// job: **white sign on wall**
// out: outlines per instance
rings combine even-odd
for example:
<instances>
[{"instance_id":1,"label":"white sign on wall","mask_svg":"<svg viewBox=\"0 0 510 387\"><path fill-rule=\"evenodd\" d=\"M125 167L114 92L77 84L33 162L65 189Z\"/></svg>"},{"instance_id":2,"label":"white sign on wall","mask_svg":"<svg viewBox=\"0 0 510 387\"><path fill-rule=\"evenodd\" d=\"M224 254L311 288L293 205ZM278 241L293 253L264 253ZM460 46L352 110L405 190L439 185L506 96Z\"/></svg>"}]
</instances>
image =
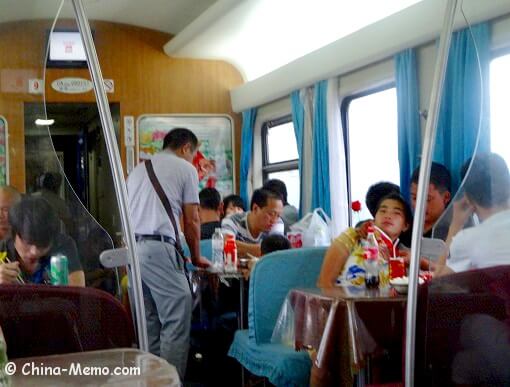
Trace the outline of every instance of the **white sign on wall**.
<instances>
[{"instance_id":1,"label":"white sign on wall","mask_svg":"<svg viewBox=\"0 0 510 387\"><path fill-rule=\"evenodd\" d=\"M104 79L103 82L105 90L108 93L114 93L114 80L112 79Z\"/></svg>"},{"instance_id":2,"label":"white sign on wall","mask_svg":"<svg viewBox=\"0 0 510 387\"><path fill-rule=\"evenodd\" d=\"M134 117L132 116L124 116L124 137L125 146L127 147L136 145L135 144L134 121Z\"/></svg>"},{"instance_id":3,"label":"white sign on wall","mask_svg":"<svg viewBox=\"0 0 510 387\"><path fill-rule=\"evenodd\" d=\"M30 94L42 94L44 90L44 81L41 79L29 79L28 82L28 90Z\"/></svg>"},{"instance_id":4,"label":"white sign on wall","mask_svg":"<svg viewBox=\"0 0 510 387\"><path fill-rule=\"evenodd\" d=\"M54 80L51 85L53 89L59 92L69 94L74 94L85 93L93 89L93 84L90 80L82 78L62 78ZM103 83L106 93L114 93L114 80L110 79L104 79ZM32 81L43 81L41 80L29 80ZM29 92L30 90L30 81L29 83Z\"/></svg>"},{"instance_id":5,"label":"white sign on wall","mask_svg":"<svg viewBox=\"0 0 510 387\"><path fill-rule=\"evenodd\" d=\"M93 89L93 85L91 81L87 79L81 78L61 78L53 81L51 85L53 89L59 92L69 94L75 94L84 93L89 91Z\"/></svg>"}]
</instances>

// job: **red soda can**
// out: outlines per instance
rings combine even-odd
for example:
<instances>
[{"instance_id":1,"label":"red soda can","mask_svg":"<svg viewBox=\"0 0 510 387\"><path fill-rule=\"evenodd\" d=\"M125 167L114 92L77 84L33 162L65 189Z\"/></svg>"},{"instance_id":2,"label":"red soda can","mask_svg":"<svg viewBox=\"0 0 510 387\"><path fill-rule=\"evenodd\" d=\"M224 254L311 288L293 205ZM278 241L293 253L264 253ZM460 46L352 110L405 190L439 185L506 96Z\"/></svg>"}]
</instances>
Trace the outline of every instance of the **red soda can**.
<instances>
[{"instance_id":1,"label":"red soda can","mask_svg":"<svg viewBox=\"0 0 510 387\"><path fill-rule=\"evenodd\" d=\"M290 243L292 248L300 248L303 246L302 239L302 232L292 231L287 233L287 237Z\"/></svg>"}]
</instances>

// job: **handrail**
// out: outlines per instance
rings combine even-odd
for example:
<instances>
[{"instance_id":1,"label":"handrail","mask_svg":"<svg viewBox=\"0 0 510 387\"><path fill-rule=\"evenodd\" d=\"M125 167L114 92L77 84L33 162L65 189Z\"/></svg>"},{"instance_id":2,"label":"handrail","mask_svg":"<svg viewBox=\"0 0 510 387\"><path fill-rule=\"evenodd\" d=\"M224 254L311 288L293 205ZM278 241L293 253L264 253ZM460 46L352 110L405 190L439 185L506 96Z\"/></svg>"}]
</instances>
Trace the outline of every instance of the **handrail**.
<instances>
[{"instance_id":1,"label":"handrail","mask_svg":"<svg viewBox=\"0 0 510 387\"><path fill-rule=\"evenodd\" d=\"M440 103L446 70L454 19L457 7L457 0L449 0L446 9L436 62L429 109L429 113L426 124L417 191L417 197L415 215L413 225L413 231L411 247L406 326L405 371L405 385L410 387L414 386L415 352L416 317L420 250L423 231L423 224L432 157L432 152L434 148Z\"/></svg>"},{"instance_id":2,"label":"handrail","mask_svg":"<svg viewBox=\"0 0 510 387\"><path fill-rule=\"evenodd\" d=\"M133 291L137 331L140 350L148 351L148 341L139 262L136 258L136 244L129 219L129 215L126 184L125 183L112 119L107 97L104 88L102 75L94 45L90 27L81 0L72 0L78 26L83 42L90 73L94 86L94 91L98 106L99 114L102 126L114 182L114 186L121 217L121 223L127 246L129 263L128 270Z\"/></svg>"}]
</instances>

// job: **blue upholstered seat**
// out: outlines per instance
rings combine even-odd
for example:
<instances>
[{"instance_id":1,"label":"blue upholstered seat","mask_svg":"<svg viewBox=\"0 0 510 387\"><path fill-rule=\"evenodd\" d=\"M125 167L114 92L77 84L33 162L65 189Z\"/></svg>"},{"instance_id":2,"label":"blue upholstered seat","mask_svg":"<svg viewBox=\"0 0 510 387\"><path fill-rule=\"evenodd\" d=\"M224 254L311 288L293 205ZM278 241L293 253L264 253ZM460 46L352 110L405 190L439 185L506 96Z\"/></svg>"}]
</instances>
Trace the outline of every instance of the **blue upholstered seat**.
<instances>
[{"instance_id":1,"label":"blue upholstered seat","mask_svg":"<svg viewBox=\"0 0 510 387\"><path fill-rule=\"evenodd\" d=\"M237 331L228 354L235 358L247 369L254 374L268 378L270 382L278 386L307 386L309 382L309 375L311 363L308 352L297 352L293 349L280 344L271 344L270 340L279 312L287 294L292 288L301 287L311 288L315 286L319 274L326 248L308 248L279 251L269 254L259 261L251 273L249 289L248 312L248 330Z\"/></svg>"},{"instance_id":2,"label":"blue upholstered seat","mask_svg":"<svg viewBox=\"0 0 510 387\"><path fill-rule=\"evenodd\" d=\"M200 240L200 251L202 256L206 258L210 261L212 260L212 240L210 239Z\"/></svg>"},{"instance_id":3,"label":"blue upholstered seat","mask_svg":"<svg viewBox=\"0 0 510 387\"><path fill-rule=\"evenodd\" d=\"M206 258L210 261L212 261L212 241L211 239L207 239L205 240L201 240L200 243L200 250L201 256L205 257ZM191 254L188 246L186 242L182 246L185 257L190 257ZM194 265L190 262L186 263L188 270L192 271L196 269Z\"/></svg>"}]
</instances>

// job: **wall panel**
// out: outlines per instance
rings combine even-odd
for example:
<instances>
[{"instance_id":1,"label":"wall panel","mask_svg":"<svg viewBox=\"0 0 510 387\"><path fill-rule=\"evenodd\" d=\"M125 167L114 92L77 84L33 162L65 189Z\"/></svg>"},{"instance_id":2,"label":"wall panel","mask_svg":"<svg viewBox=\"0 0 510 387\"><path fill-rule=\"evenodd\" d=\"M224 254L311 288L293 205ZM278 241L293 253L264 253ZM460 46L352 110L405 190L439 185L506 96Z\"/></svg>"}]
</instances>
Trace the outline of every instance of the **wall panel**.
<instances>
[{"instance_id":1,"label":"wall panel","mask_svg":"<svg viewBox=\"0 0 510 387\"><path fill-rule=\"evenodd\" d=\"M121 155L124 164L125 156L123 144L123 115L138 116L145 113L196 113L229 114L234 118L235 134L236 176L239 176L239 160L241 116L232 112L229 91L242 83L242 77L232 65L222 61L169 58L163 51L163 45L171 38L169 34L133 26L97 21L91 21L96 47L104 78L114 79L116 92L108 95L110 102L119 102L121 111ZM11 184L24 192L25 187L23 102L42 102L42 96L28 94L28 78L42 78L44 56L47 32L51 21L25 21L0 24L0 71L1 75L0 114L7 118L10 132L9 144ZM63 77L80 77L90 79L88 69L46 69L46 102L96 102L93 92L78 94L64 94L51 89L51 81ZM58 27L74 27L74 21L59 21ZM15 92L5 90L11 84L18 85L20 89Z\"/></svg>"}]
</instances>

